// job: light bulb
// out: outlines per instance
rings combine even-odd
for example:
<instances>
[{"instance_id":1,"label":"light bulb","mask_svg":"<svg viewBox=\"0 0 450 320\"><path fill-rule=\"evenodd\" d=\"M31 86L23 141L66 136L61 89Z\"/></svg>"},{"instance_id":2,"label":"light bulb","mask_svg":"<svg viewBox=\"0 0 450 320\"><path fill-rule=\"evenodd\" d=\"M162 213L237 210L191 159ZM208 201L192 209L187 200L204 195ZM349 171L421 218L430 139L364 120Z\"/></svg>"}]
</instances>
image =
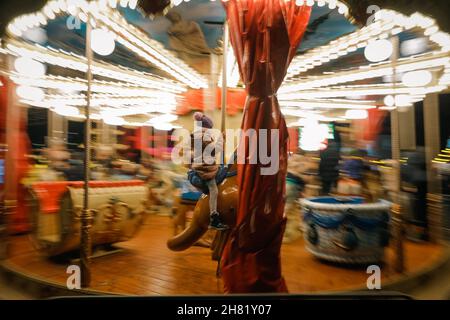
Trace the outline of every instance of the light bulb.
<instances>
[{"instance_id":1,"label":"light bulb","mask_svg":"<svg viewBox=\"0 0 450 320\"><path fill-rule=\"evenodd\" d=\"M62 116L70 117L73 116L79 116L80 114L79 110L77 107L61 105L62 106L59 106L55 107L54 112Z\"/></svg>"},{"instance_id":2,"label":"light bulb","mask_svg":"<svg viewBox=\"0 0 450 320\"><path fill-rule=\"evenodd\" d=\"M43 89L34 87L26 86L18 86L16 90L17 96L18 96L23 99L31 101L38 102L43 101L45 97L45 93Z\"/></svg>"},{"instance_id":3,"label":"light bulb","mask_svg":"<svg viewBox=\"0 0 450 320\"><path fill-rule=\"evenodd\" d=\"M384 104L389 107L393 107L395 104L395 100L393 96L391 95L389 95L384 98Z\"/></svg>"},{"instance_id":4,"label":"light bulb","mask_svg":"<svg viewBox=\"0 0 450 320\"><path fill-rule=\"evenodd\" d=\"M345 118L351 120L360 120L367 119L368 117L368 111L366 110L347 110L345 114Z\"/></svg>"},{"instance_id":5,"label":"light bulb","mask_svg":"<svg viewBox=\"0 0 450 320\"><path fill-rule=\"evenodd\" d=\"M155 124L155 125L159 123L168 123L176 120L179 118L175 115L169 114L163 114L165 115L158 116L153 118L148 121L149 124Z\"/></svg>"},{"instance_id":6,"label":"light bulb","mask_svg":"<svg viewBox=\"0 0 450 320\"><path fill-rule=\"evenodd\" d=\"M15 60L14 64L16 71L20 74L24 76L38 78L43 77L46 73L46 69L45 65L40 62L27 57L20 57Z\"/></svg>"},{"instance_id":7,"label":"light bulb","mask_svg":"<svg viewBox=\"0 0 450 320\"><path fill-rule=\"evenodd\" d=\"M114 116L107 116L103 118L104 123L109 124L107 125L121 126L125 124L125 120L123 118Z\"/></svg>"},{"instance_id":8,"label":"light bulb","mask_svg":"<svg viewBox=\"0 0 450 320\"><path fill-rule=\"evenodd\" d=\"M412 104L412 100L410 96L408 95L397 95L395 98L395 106L400 107L404 107L411 106Z\"/></svg>"},{"instance_id":9,"label":"light bulb","mask_svg":"<svg viewBox=\"0 0 450 320\"><path fill-rule=\"evenodd\" d=\"M393 46L391 42L388 40L384 39L382 40L378 40L370 43L366 46L365 51L365 56L368 61L373 62L380 62L385 60L391 57L393 53Z\"/></svg>"},{"instance_id":10,"label":"light bulb","mask_svg":"<svg viewBox=\"0 0 450 320\"><path fill-rule=\"evenodd\" d=\"M169 123L156 123L158 124L154 124L153 127L157 130L165 131L169 131L173 129L173 125Z\"/></svg>"},{"instance_id":11,"label":"light bulb","mask_svg":"<svg viewBox=\"0 0 450 320\"><path fill-rule=\"evenodd\" d=\"M421 87L429 85L432 81L433 77L431 72L427 70L419 70L415 71L412 71L404 74L402 80L403 84L408 87Z\"/></svg>"},{"instance_id":12,"label":"light bulb","mask_svg":"<svg viewBox=\"0 0 450 320\"><path fill-rule=\"evenodd\" d=\"M91 35L91 42L92 50L96 53L103 56L107 56L113 53L115 48L115 41L113 33L103 29L93 29Z\"/></svg>"}]
</instances>

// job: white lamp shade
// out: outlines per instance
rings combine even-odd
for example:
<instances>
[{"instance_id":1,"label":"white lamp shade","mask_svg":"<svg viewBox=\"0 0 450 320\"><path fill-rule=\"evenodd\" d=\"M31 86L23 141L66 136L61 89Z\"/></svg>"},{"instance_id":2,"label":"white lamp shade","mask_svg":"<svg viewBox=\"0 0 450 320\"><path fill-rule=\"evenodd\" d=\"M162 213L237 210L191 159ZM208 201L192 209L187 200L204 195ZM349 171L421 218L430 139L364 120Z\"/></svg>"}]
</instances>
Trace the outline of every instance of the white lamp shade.
<instances>
[{"instance_id":1,"label":"white lamp shade","mask_svg":"<svg viewBox=\"0 0 450 320\"><path fill-rule=\"evenodd\" d=\"M46 73L46 66L42 63L40 62L27 57L20 57L15 60L14 65L15 68L18 73L24 76L38 78L43 77Z\"/></svg>"},{"instance_id":2,"label":"white lamp shade","mask_svg":"<svg viewBox=\"0 0 450 320\"><path fill-rule=\"evenodd\" d=\"M62 116L70 117L73 116L79 116L80 114L79 110L77 107L71 106L65 106L61 105L63 106L58 106L54 108L54 112Z\"/></svg>"},{"instance_id":3,"label":"white lamp shade","mask_svg":"<svg viewBox=\"0 0 450 320\"><path fill-rule=\"evenodd\" d=\"M405 107L410 106L413 104L411 96L407 95L397 95L395 98L395 106L400 107Z\"/></svg>"},{"instance_id":4,"label":"white lamp shade","mask_svg":"<svg viewBox=\"0 0 450 320\"><path fill-rule=\"evenodd\" d=\"M165 131L169 131L173 129L174 128L172 124L168 123L164 123L162 122L160 123L154 124L153 127L157 130Z\"/></svg>"},{"instance_id":5,"label":"white lamp shade","mask_svg":"<svg viewBox=\"0 0 450 320\"><path fill-rule=\"evenodd\" d=\"M366 110L347 110L345 116L346 119L353 120L360 120L367 119L368 117L368 111Z\"/></svg>"},{"instance_id":6,"label":"white lamp shade","mask_svg":"<svg viewBox=\"0 0 450 320\"><path fill-rule=\"evenodd\" d=\"M391 95L389 95L384 98L384 104L389 107L391 107L395 105L395 98Z\"/></svg>"},{"instance_id":7,"label":"white lamp shade","mask_svg":"<svg viewBox=\"0 0 450 320\"><path fill-rule=\"evenodd\" d=\"M395 97L391 95L389 95L384 98L384 102L386 106L391 107L405 107L410 106L413 104L413 100L411 96L407 95L396 95Z\"/></svg>"},{"instance_id":8,"label":"white lamp shade","mask_svg":"<svg viewBox=\"0 0 450 320\"><path fill-rule=\"evenodd\" d=\"M37 102L43 101L45 97L45 93L43 89L34 87L24 86L18 86L16 90L17 96L25 100L27 100Z\"/></svg>"},{"instance_id":9,"label":"white lamp shade","mask_svg":"<svg viewBox=\"0 0 450 320\"><path fill-rule=\"evenodd\" d=\"M171 114L164 114L153 118L148 121L149 124L154 125L158 124L159 123L168 123L176 120L179 118L175 115Z\"/></svg>"},{"instance_id":10,"label":"white lamp shade","mask_svg":"<svg viewBox=\"0 0 450 320\"><path fill-rule=\"evenodd\" d=\"M417 38L409 40L403 41L401 44L400 51L403 56L409 56L419 54L425 52L428 48L429 44L428 46L429 41L427 37L419 37L421 38Z\"/></svg>"},{"instance_id":11,"label":"white lamp shade","mask_svg":"<svg viewBox=\"0 0 450 320\"><path fill-rule=\"evenodd\" d=\"M433 76L431 72L427 70L419 70L415 71L412 71L404 74L402 78L402 81L405 86L410 87L423 87L428 85L432 82L433 78Z\"/></svg>"},{"instance_id":12,"label":"white lamp shade","mask_svg":"<svg viewBox=\"0 0 450 320\"><path fill-rule=\"evenodd\" d=\"M94 29L91 33L91 46L93 51L98 54L103 56L107 56L113 53L115 49L115 38L113 33L109 31L102 29Z\"/></svg>"},{"instance_id":13,"label":"white lamp shade","mask_svg":"<svg viewBox=\"0 0 450 320\"><path fill-rule=\"evenodd\" d=\"M45 29L38 27L29 30L23 34L23 37L28 40L42 45L45 45L48 40L47 34L45 30Z\"/></svg>"},{"instance_id":14,"label":"white lamp shade","mask_svg":"<svg viewBox=\"0 0 450 320\"><path fill-rule=\"evenodd\" d=\"M365 56L368 61L373 62L380 62L385 60L391 57L393 53L393 47L392 43L388 40L384 39L380 40L379 40L369 43L368 45L365 49Z\"/></svg>"},{"instance_id":15,"label":"white lamp shade","mask_svg":"<svg viewBox=\"0 0 450 320\"><path fill-rule=\"evenodd\" d=\"M123 118L114 116L106 116L108 117L104 117L103 120L106 124L111 125L117 126L121 126L125 124L125 120Z\"/></svg>"}]
</instances>

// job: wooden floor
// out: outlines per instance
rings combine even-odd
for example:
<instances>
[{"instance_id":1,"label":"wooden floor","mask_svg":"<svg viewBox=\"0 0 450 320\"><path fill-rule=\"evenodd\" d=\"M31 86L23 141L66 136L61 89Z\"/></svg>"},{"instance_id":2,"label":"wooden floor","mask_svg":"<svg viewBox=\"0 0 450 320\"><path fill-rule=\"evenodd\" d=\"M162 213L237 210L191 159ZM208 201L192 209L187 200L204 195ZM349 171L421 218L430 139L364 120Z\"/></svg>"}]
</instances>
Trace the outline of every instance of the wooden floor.
<instances>
[{"instance_id":1,"label":"wooden floor","mask_svg":"<svg viewBox=\"0 0 450 320\"><path fill-rule=\"evenodd\" d=\"M136 238L131 241L117 245L125 250L120 253L93 259L91 289L105 292L132 295L222 294L222 282L215 277L216 263L210 260L210 249L195 247L180 253L171 252L166 247L166 241L172 232L170 217L150 216ZM363 268L345 268L323 263L312 257L304 248L303 240L282 247L282 263L284 275L291 293L308 293L344 291L363 288L366 284L367 276ZM7 261L8 266L31 277L65 286L67 276L66 272L67 264L57 264L39 255L33 248L27 236L16 236L12 241L10 257ZM435 245L406 243L406 254L407 274L411 274L427 267L440 259L444 249ZM392 268L393 254L389 248L382 274L384 283L398 279Z\"/></svg>"}]
</instances>

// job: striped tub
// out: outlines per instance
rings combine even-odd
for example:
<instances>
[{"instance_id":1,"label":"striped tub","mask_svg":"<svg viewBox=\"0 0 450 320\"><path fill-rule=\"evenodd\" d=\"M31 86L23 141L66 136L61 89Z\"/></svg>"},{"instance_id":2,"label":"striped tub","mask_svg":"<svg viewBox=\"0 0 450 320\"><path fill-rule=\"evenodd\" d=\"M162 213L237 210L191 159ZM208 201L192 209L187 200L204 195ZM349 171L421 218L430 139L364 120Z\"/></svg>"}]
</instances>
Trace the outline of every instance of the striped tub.
<instances>
[{"instance_id":1,"label":"striped tub","mask_svg":"<svg viewBox=\"0 0 450 320\"><path fill-rule=\"evenodd\" d=\"M319 259L333 262L347 264L368 264L382 262L384 255L384 250L389 242L389 224L390 218L389 213L391 205L388 201L382 201L375 203L365 204L363 198L353 197L320 197L301 200L305 230L306 249Z\"/></svg>"}]
</instances>

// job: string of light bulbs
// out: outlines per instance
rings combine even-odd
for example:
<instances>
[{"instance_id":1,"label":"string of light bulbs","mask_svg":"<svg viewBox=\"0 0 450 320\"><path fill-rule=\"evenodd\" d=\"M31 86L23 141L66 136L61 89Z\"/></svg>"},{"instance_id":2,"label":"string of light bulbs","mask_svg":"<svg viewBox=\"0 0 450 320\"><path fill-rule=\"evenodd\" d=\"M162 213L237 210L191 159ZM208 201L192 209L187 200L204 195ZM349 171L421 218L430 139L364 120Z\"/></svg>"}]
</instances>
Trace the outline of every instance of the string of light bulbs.
<instances>
[{"instance_id":1,"label":"string of light bulbs","mask_svg":"<svg viewBox=\"0 0 450 320\"><path fill-rule=\"evenodd\" d=\"M132 9L136 9L136 1L124 1L98 0L94 1L80 0L52 0L47 3L44 8L37 12L20 16L16 18L8 25L7 30L11 37L21 37L28 30L35 27L46 25L48 21L55 19L57 15L66 14L76 16L86 23L89 13L96 18L91 20L94 27L98 26L95 19L101 19L105 25L114 30L120 30L122 35L126 35L130 37L129 39L119 35L117 40L153 64L168 72L180 81L195 88L203 87L207 87L207 80L184 62L167 50L158 42L151 39L145 34L126 22L122 15L116 10L105 10L103 9L115 8L119 5L127 5ZM105 23L105 21L113 23L111 24Z\"/></svg>"}]
</instances>

